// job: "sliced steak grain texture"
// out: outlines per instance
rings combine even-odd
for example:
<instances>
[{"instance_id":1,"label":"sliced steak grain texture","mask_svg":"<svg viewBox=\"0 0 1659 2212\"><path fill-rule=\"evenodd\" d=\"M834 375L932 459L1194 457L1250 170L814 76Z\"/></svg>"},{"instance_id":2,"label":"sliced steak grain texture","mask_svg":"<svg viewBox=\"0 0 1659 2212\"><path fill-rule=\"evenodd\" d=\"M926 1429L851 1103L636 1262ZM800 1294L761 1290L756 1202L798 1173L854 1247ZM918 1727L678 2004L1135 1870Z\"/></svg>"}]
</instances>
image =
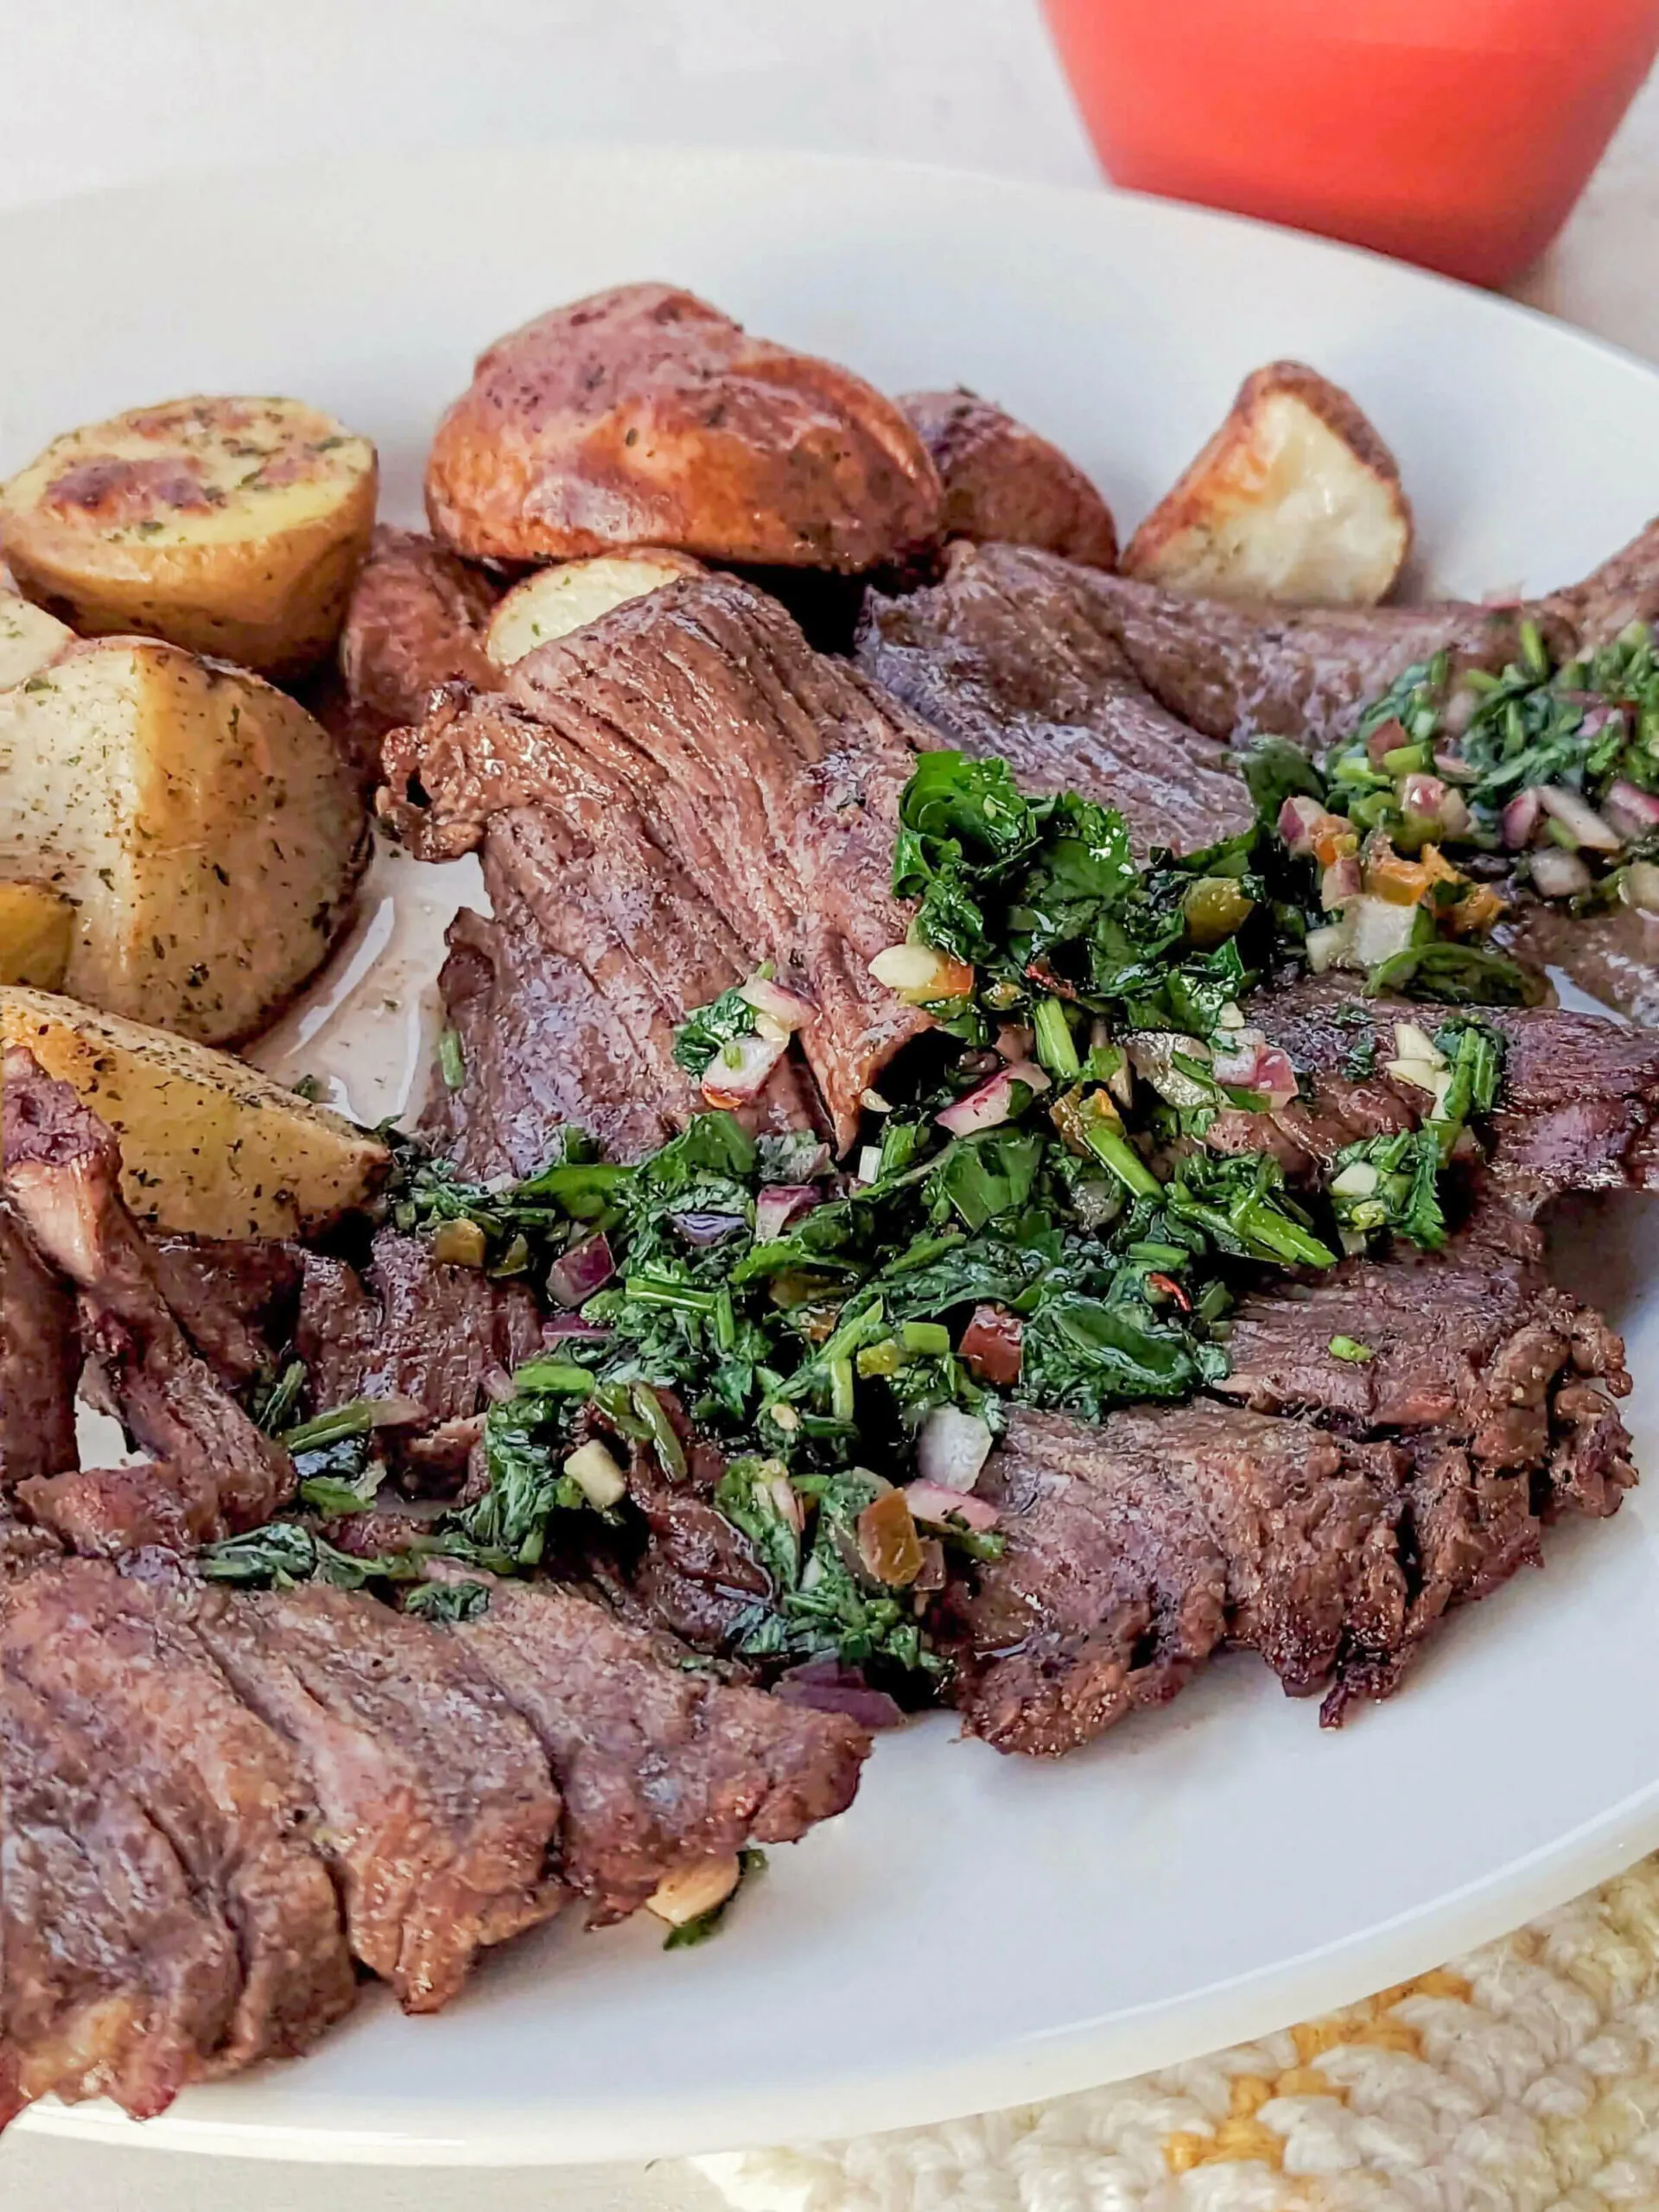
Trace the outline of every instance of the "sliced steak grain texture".
<instances>
[{"instance_id":1,"label":"sliced steak grain texture","mask_svg":"<svg viewBox=\"0 0 1659 2212\"><path fill-rule=\"evenodd\" d=\"M181 1235L161 1235L149 1238L158 1285L167 1305L195 1349L227 1387L238 1390L271 1369L291 1338L301 1276L301 1254L297 1247L275 1239L223 1239Z\"/></svg>"},{"instance_id":2,"label":"sliced steak grain texture","mask_svg":"<svg viewBox=\"0 0 1659 2212\"><path fill-rule=\"evenodd\" d=\"M1597 1314L1546 1284L1537 1231L1521 1223L1505 1224L1489 1211L1439 1255L1421 1255L1402 1243L1388 1258L1351 1260L1307 1284L1273 1282L1245 1297L1232 1319L1227 1344L1231 1371L1213 1387L1260 1411L1304 1413L1354 1432L1431 1432L1465 1448L1481 1467L1524 1473L1545 1468L1576 1411L1590 1411L1580 1393L1593 1382L1619 1397L1631 1389L1621 1341ZM1365 1347L1369 1357L1340 1359L1329 1347L1342 1338ZM1554 1410L1565 1392L1565 1414Z\"/></svg>"},{"instance_id":3,"label":"sliced steak grain texture","mask_svg":"<svg viewBox=\"0 0 1659 2212\"><path fill-rule=\"evenodd\" d=\"M1529 602L1497 607L1460 602L1300 612L1178 597L1129 579L1090 572L1102 614L1143 685L1172 713L1211 738L1240 744L1262 734L1282 735L1319 750L1347 734L1365 706L1381 696L1406 669L1445 650L1459 664L1496 670L1519 657L1521 621L1532 619L1562 659L1609 641L1630 621L1659 615L1659 524L1657 521L1581 583Z\"/></svg>"},{"instance_id":4,"label":"sliced steak grain texture","mask_svg":"<svg viewBox=\"0 0 1659 2212\"><path fill-rule=\"evenodd\" d=\"M0 2127L28 2104L49 2094L68 2102L109 2095L135 2119L156 2117L187 2084L212 2071L234 2032L242 1980L237 1936L212 1887L194 1882L170 1841L126 1784L120 1763L105 1760L21 1680L0 1681Z\"/></svg>"},{"instance_id":5,"label":"sliced steak grain texture","mask_svg":"<svg viewBox=\"0 0 1659 2212\"><path fill-rule=\"evenodd\" d=\"M636 600L515 664L505 694L448 706L388 741L386 810L411 849L434 858L472 849L493 816L526 805L560 813L582 836L610 804L632 810L652 842L719 910L747 966L765 957L818 1008L798 1038L842 1146L852 1139L862 1094L898 1046L928 1024L870 978L868 960L904 935L909 915L889 890L898 804L918 733L905 712L843 664L813 653L788 615L762 594L728 577L689 578Z\"/></svg>"},{"instance_id":6,"label":"sliced steak grain texture","mask_svg":"<svg viewBox=\"0 0 1659 2212\"><path fill-rule=\"evenodd\" d=\"M958 1663L957 1697L967 1730L1003 1750L1056 1757L1086 1742L1139 1707L1160 1704L1175 1695L1225 1634L1226 1563L1199 1512L1156 1463L1113 1451L1101 1431L1056 1415L1016 1413L976 1488L1001 1510L1005 1553L945 1594L938 1624L942 1641Z\"/></svg>"},{"instance_id":7,"label":"sliced steak grain texture","mask_svg":"<svg viewBox=\"0 0 1659 2212\"><path fill-rule=\"evenodd\" d=\"M215 1537L261 1524L293 1490L293 1469L286 1453L263 1434L194 1349L165 1300L155 1255L125 1208L119 1192L119 1156L113 1134L85 1108L69 1087L48 1077L28 1053L12 1049L3 1056L3 1194L41 1255L83 1292L84 1335L125 1427L143 1447L175 1466L193 1497L207 1502L198 1535Z\"/></svg>"},{"instance_id":8,"label":"sliced steak grain texture","mask_svg":"<svg viewBox=\"0 0 1659 2212\"><path fill-rule=\"evenodd\" d=\"M305 2049L353 2005L356 1990L334 1883L312 1840L316 1802L283 1742L243 1704L163 1592L124 1578L103 1563L76 1561L40 1567L0 1592L0 1681L21 1684L88 1744L176 1853L194 1895L209 1900L235 1933L242 1984L209 2069L216 2074Z\"/></svg>"},{"instance_id":9,"label":"sliced steak grain texture","mask_svg":"<svg viewBox=\"0 0 1659 2212\"><path fill-rule=\"evenodd\" d=\"M415 2013L435 2010L459 1992L478 1953L553 1915L564 1894L547 1872L561 1808L537 1738L448 1636L365 1595L314 1585L285 1592L200 1592L188 1606L189 1622L242 1698L287 1744L313 1786L322 1817L318 1840L340 1878L353 1950Z\"/></svg>"},{"instance_id":10,"label":"sliced steak grain texture","mask_svg":"<svg viewBox=\"0 0 1659 2212\"><path fill-rule=\"evenodd\" d=\"M1598 1016L1548 1007L1467 1009L1503 1036L1505 1052L1498 1110L1490 1117L1490 1177L1514 1208L1527 1213L1566 1190L1659 1187L1659 1038ZM1249 1018L1286 1052L1305 1083L1305 1096L1274 1116L1279 1131L1306 1156L1324 1163L1356 1139L1415 1127L1429 1106L1428 1094L1387 1077L1396 1021L1433 1027L1460 1010L1366 997L1356 982L1326 976L1252 996ZM1375 1048L1375 1073L1358 1079L1346 1071L1354 1048L1369 1041Z\"/></svg>"},{"instance_id":11,"label":"sliced steak grain texture","mask_svg":"<svg viewBox=\"0 0 1659 2212\"><path fill-rule=\"evenodd\" d=\"M429 1240L383 1228L375 1234L365 1276L333 1256L306 1252L295 1344L306 1365L311 1408L317 1414L364 1398L406 1398L426 1408L424 1419L394 1432L405 1459L438 1473L463 1470L486 1400L486 1376L513 1370L540 1348L540 1320L535 1296L523 1282L491 1281L480 1269L438 1262Z\"/></svg>"},{"instance_id":12,"label":"sliced steak grain texture","mask_svg":"<svg viewBox=\"0 0 1659 2212\"><path fill-rule=\"evenodd\" d=\"M861 667L930 727L931 741L976 758L1001 754L1023 787L1042 792L1071 790L1122 810L1141 849L1158 844L1188 852L1244 831L1253 819L1252 802L1222 747L1198 735L1151 698L1116 638L1090 580L1098 573L1039 551L1017 546L953 547L943 583L901 598L868 595L856 651Z\"/></svg>"},{"instance_id":13,"label":"sliced steak grain texture","mask_svg":"<svg viewBox=\"0 0 1659 2212\"><path fill-rule=\"evenodd\" d=\"M683 1666L683 1647L618 1620L593 1601L556 1584L499 1583L484 1612L450 1631L538 1735L564 1800L562 1874L587 1901L593 1922L618 1920L644 1904L666 1874L701 1858L726 1855L747 1844L791 1841L850 1803L870 1738L846 1718L787 1706L760 1691L722 1684Z\"/></svg>"},{"instance_id":14,"label":"sliced steak grain texture","mask_svg":"<svg viewBox=\"0 0 1659 2212\"><path fill-rule=\"evenodd\" d=\"M652 841L637 811L612 793L582 796L573 781L564 808L517 808L490 818L480 854L493 919L463 910L451 926L441 988L462 1052L463 1082L457 1090L435 1084L426 1126L467 1174L532 1173L547 1162L561 1128L581 1128L615 1159L634 1160L657 1148L705 1106L697 1084L672 1058L676 1032L688 1013L744 979L753 963L723 914L691 876ZM810 1081L787 1059L740 1118L755 1130L808 1128L817 1116Z\"/></svg>"},{"instance_id":15,"label":"sliced steak grain texture","mask_svg":"<svg viewBox=\"0 0 1659 2212\"><path fill-rule=\"evenodd\" d=\"M52 1476L77 1464L74 1402L82 1360L77 1330L74 1294L66 1279L42 1260L11 1205L0 1198L0 1498L26 1479Z\"/></svg>"}]
</instances>

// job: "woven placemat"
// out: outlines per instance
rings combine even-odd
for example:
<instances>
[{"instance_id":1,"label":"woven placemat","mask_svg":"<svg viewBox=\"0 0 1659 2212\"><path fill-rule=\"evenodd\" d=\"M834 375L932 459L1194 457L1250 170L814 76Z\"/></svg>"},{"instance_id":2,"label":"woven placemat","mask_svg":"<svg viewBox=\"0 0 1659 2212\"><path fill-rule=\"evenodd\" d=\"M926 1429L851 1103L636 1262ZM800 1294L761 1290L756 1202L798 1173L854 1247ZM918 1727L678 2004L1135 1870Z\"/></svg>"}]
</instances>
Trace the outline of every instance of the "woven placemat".
<instances>
[{"instance_id":1,"label":"woven placemat","mask_svg":"<svg viewBox=\"0 0 1659 2212\"><path fill-rule=\"evenodd\" d=\"M1196 2062L1084 2094L948 2125L838 2143L699 2159L699 2168L742 2212L1659 2212L1659 1855L1521 1932L1350 2010Z\"/></svg>"}]
</instances>

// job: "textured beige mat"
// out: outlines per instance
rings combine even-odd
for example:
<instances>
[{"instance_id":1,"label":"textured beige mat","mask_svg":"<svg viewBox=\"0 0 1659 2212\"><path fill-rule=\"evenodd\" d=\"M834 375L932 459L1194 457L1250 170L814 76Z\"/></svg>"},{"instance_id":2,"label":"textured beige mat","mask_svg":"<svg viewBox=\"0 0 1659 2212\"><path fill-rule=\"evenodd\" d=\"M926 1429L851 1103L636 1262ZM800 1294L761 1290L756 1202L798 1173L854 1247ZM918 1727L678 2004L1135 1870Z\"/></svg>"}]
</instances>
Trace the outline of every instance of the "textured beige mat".
<instances>
[{"instance_id":1,"label":"textured beige mat","mask_svg":"<svg viewBox=\"0 0 1659 2212\"><path fill-rule=\"evenodd\" d=\"M1659 2212L1659 1855L1513 1936L1349 2011L1205 2059L1076 2096L945 2126L836 2144L698 2160L700 2170L745 2212Z\"/></svg>"}]
</instances>

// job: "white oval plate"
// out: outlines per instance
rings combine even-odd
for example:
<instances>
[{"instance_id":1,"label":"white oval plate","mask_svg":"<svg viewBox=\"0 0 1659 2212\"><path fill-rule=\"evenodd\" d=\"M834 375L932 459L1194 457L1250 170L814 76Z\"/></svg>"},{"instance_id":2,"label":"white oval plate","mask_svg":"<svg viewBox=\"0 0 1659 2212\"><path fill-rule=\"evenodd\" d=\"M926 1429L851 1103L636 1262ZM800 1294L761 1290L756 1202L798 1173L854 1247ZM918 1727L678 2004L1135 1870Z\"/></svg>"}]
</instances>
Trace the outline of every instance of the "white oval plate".
<instances>
[{"instance_id":1,"label":"white oval plate","mask_svg":"<svg viewBox=\"0 0 1659 2212\"><path fill-rule=\"evenodd\" d=\"M494 1959L443 2018L413 2022L372 2001L307 2061L188 2096L142 2131L104 2107L36 2109L27 2124L61 2133L270 2157L483 2164L626 2158L918 2123L1055 2094L1203 2052L1395 1982L1523 1921L1659 1844L1659 1398L1643 1370L1659 1349L1659 1303L1641 1287L1656 1215L1635 1200L1597 1215L1587 1272L1632 1337L1637 1446L1656 1479L1610 1526L1557 1530L1548 1569L1455 1619L1399 1698L1330 1735L1247 1656L1219 1662L1172 1707L1053 1767L1000 1758L938 1718L880 1743L854 1811L775 1861L716 1942L665 1957L645 1923L597 1937L562 1924ZM351 166L166 185L9 215L0 226L0 471L21 464L54 432L127 406L193 391L283 391L315 400L379 441L392 513L415 517L424 442L482 343L544 307L626 279L669 278L699 289L763 332L847 361L889 390L964 382L1005 402L1084 462L1131 524L1211 432L1244 372L1278 355L1306 358L1355 391L1399 454L1434 581L1467 592L1557 583L1593 565L1659 506L1659 377L1564 328L1488 297L1305 238L1164 204L823 159L579 151ZM403 1106L414 1072L442 919L473 873L384 870L353 946L261 1057L334 1076L365 1118Z\"/></svg>"}]
</instances>

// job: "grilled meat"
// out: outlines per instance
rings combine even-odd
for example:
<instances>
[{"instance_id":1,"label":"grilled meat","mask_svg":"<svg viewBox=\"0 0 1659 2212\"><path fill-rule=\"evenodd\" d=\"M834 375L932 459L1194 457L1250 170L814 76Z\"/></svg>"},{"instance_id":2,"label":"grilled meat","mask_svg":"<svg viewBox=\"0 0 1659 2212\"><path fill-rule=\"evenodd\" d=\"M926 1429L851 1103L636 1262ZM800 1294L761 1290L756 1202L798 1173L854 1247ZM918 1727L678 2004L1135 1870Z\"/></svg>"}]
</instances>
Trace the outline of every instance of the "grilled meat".
<instances>
[{"instance_id":1,"label":"grilled meat","mask_svg":"<svg viewBox=\"0 0 1659 2212\"><path fill-rule=\"evenodd\" d=\"M53 1475L76 1464L75 1396L81 1365L73 1292L63 1277L42 1260L10 1204L0 1198L0 1498L22 1481Z\"/></svg>"},{"instance_id":2,"label":"grilled meat","mask_svg":"<svg viewBox=\"0 0 1659 2212\"><path fill-rule=\"evenodd\" d=\"M1023 787L1041 792L1071 790L1122 810L1141 849L1160 844L1187 852L1244 831L1253 818L1253 806L1223 747L1201 737L1152 699L1127 657L1094 588L1098 572L1026 548L1004 545L954 547L943 582L901 599L868 596L856 651L860 665L929 726L930 740L975 757L1001 755Z\"/></svg>"},{"instance_id":3,"label":"grilled meat","mask_svg":"<svg viewBox=\"0 0 1659 2212\"><path fill-rule=\"evenodd\" d=\"M769 958L781 979L817 1006L799 1039L842 1147L855 1134L861 1096L894 1051L928 1024L869 977L868 959L904 935L907 917L889 890L898 798L910 772L915 729L906 715L842 665L814 654L781 608L733 579L690 578L632 601L563 639L537 649L510 671L506 693L449 706L388 742L388 811L411 848L433 858L471 849L493 816L526 805L560 814L583 836L611 805L635 812L657 849L716 906L747 964Z\"/></svg>"}]
</instances>

